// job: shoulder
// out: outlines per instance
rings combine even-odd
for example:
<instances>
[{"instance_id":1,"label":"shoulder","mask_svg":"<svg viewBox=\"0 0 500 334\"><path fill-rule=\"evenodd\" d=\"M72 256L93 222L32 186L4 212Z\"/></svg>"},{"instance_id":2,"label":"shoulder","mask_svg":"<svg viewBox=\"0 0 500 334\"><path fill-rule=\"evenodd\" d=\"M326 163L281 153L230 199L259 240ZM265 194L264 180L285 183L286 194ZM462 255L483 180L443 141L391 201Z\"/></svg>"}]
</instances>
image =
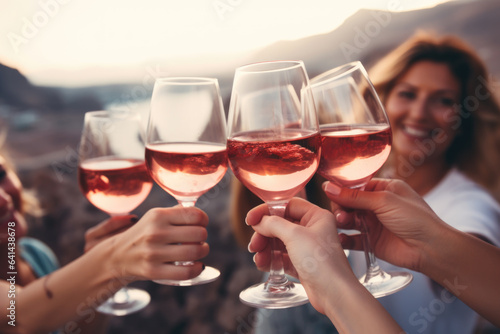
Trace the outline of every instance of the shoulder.
<instances>
[{"instance_id":1,"label":"shoulder","mask_svg":"<svg viewBox=\"0 0 500 334\"><path fill-rule=\"evenodd\" d=\"M455 203L455 208L458 201L474 205L481 203L485 203L495 209L500 209L500 205L489 192L483 187L469 178L462 172L457 169L451 169L442 181L427 194L423 197L428 203L440 202L444 203L449 202Z\"/></svg>"},{"instance_id":2,"label":"shoulder","mask_svg":"<svg viewBox=\"0 0 500 334\"><path fill-rule=\"evenodd\" d=\"M59 268L59 263L55 255L52 251L47 245L40 241L36 239L28 237L25 237L20 239L18 244L20 249L20 255L30 266L38 278L39 277L43 276Z\"/></svg>"},{"instance_id":3,"label":"shoulder","mask_svg":"<svg viewBox=\"0 0 500 334\"><path fill-rule=\"evenodd\" d=\"M464 174L456 169L452 169L444 179L428 194L423 197L426 201L442 220L461 231L478 235L490 240L493 244L500 245L500 205L489 192L480 185L473 181Z\"/></svg>"},{"instance_id":4,"label":"shoulder","mask_svg":"<svg viewBox=\"0 0 500 334\"><path fill-rule=\"evenodd\" d=\"M471 191L486 192L487 194L487 190L467 176L465 173L456 168L452 168L448 173L444 179L442 180L441 185L451 189L467 190Z\"/></svg>"}]
</instances>

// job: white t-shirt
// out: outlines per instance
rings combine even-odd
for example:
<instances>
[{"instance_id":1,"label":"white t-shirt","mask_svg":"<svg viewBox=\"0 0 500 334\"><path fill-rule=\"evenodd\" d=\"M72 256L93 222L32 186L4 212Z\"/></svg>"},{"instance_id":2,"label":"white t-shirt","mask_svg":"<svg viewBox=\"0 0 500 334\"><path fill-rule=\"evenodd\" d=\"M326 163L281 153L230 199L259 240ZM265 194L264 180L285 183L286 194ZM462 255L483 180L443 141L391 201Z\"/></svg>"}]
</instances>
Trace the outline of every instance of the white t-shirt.
<instances>
[{"instance_id":1,"label":"white t-shirt","mask_svg":"<svg viewBox=\"0 0 500 334\"><path fill-rule=\"evenodd\" d=\"M378 299L391 315L407 333L433 333L437 334L450 333L472 333L477 323L478 315L456 297L422 274L412 271L414 278L408 287L392 295L384 297ZM496 246L500 246L500 205L489 193L456 169L452 169L437 186L423 197L426 201L442 220L459 230L484 237ZM366 271L366 261L362 252L351 252L349 258L355 274L359 277ZM437 282L449 290L459 293L468 287L461 284L459 276L453 281ZM378 260L380 266L386 271L397 270L405 270L382 261Z\"/></svg>"}]
</instances>

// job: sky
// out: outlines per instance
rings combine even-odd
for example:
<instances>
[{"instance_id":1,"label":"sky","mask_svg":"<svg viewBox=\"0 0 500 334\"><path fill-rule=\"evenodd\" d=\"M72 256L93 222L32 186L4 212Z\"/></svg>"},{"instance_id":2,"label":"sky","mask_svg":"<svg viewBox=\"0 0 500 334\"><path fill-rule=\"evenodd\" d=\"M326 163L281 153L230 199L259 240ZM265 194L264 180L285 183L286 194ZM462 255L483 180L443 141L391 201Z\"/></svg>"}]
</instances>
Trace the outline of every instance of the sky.
<instances>
[{"instance_id":1,"label":"sky","mask_svg":"<svg viewBox=\"0 0 500 334\"><path fill-rule=\"evenodd\" d=\"M13 0L0 0L0 63L17 68L34 83L75 86L103 82L114 82L139 79L149 73L156 76L163 75L183 69L187 73L195 73L209 66L214 69L224 66L236 65L249 53L280 40L293 40L332 31L348 17L362 8L403 11L433 6L447 0L229 0Z\"/></svg>"}]
</instances>

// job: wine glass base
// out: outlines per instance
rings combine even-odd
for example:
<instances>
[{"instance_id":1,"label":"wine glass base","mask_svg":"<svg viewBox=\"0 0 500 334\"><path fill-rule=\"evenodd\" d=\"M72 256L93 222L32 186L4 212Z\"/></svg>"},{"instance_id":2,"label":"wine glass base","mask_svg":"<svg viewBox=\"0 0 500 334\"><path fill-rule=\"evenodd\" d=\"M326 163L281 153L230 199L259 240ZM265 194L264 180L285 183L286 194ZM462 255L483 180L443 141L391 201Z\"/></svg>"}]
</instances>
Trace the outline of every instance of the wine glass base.
<instances>
[{"instance_id":1,"label":"wine glass base","mask_svg":"<svg viewBox=\"0 0 500 334\"><path fill-rule=\"evenodd\" d=\"M212 267L206 266L204 270L198 276L191 279L185 280L170 280L168 279L154 280L155 283L166 285L179 286L190 286L204 284L212 282L217 279L220 275L220 271Z\"/></svg>"},{"instance_id":2,"label":"wine glass base","mask_svg":"<svg viewBox=\"0 0 500 334\"><path fill-rule=\"evenodd\" d=\"M402 272L383 272L379 275L372 277L367 280L365 275L361 277L360 281L371 294L376 298L383 297L397 292L403 289L410 284L413 279L412 273L400 271Z\"/></svg>"},{"instance_id":3,"label":"wine glass base","mask_svg":"<svg viewBox=\"0 0 500 334\"><path fill-rule=\"evenodd\" d=\"M301 283L289 282L274 291L270 290L266 283L262 283L254 285L242 291L239 296L240 299L243 303L253 307L271 309L283 309L302 305L309 302L307 295Z\"/></svg>"},{"instance_id":4,"label":"wine glass base","mask_svg":"<svg viewBox=\"0 0 500 334\"><path fill-rule=\"evenodd\" d=\"M149 304L151 298L148 292L140 289L132 288L122 288L127 290L125 291L118 290L117 294L124 294L123 301L117 301L117 298L111 297L102 304L95 309L99 312L110 315L121 316L127 315L141 310Z\"/></svg>"}]
</instances>

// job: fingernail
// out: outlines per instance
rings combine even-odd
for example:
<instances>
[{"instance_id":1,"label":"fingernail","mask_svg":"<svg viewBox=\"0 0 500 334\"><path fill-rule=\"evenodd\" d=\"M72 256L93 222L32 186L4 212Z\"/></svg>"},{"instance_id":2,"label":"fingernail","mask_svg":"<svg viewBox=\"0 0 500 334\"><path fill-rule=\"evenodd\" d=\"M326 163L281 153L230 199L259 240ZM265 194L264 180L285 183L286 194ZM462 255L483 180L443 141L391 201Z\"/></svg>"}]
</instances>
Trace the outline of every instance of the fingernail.
<instances>
[{"instance_id":1,"label":"fingernail","mask_svg":"<svg viewBox=\"0 0 500 334\"><path fill-rule=\"evenodd\" d=\"M253 262L256 263L255 257L256 259L256 254L254 254L253 258Z\"/></svg>"},{"instance_id":2,"label":"fingernail","mask_svg":"<svg viewBox=\"0 0 500 334\"><path fill-rule=\"evenodd\" d=\"M244 220L246 225L249 226L248 221L247 223L247 219L245 216L245 220Z\"/></svg>"},{"instance_id":3,"label":"fingernail","mask_svg":"<svg viewBox=\"0 0 500 334\"><path fill-rule=\"evenodd\" d=\"M251 242L250 242L247 247L248 252L253 253L250 249Z\"/></svg>"},{"instance_id":4,"label":"fingernail","mask_svg":"<svg viewBox=\"0 0 500 334\"><path fill-rule=\"evenodd\" d=\"M344 212L345 211L343 211L339 209L338 211L337 209L334 213L335 218L337 222L338 222L342 220L342 216Z\"/></svg>"},{"instance_id":5,"label":"fingernail","mask_svg":"<svg viewBox=\"0 0 500 334\"><path fill-rule=\"evenodd\" d=\"M339 195L342 189L333 183L331 182L326 181L328 182L324 182L322 186L324 191L327 192L332 195Z\"/></svg>"}]
</instances>

